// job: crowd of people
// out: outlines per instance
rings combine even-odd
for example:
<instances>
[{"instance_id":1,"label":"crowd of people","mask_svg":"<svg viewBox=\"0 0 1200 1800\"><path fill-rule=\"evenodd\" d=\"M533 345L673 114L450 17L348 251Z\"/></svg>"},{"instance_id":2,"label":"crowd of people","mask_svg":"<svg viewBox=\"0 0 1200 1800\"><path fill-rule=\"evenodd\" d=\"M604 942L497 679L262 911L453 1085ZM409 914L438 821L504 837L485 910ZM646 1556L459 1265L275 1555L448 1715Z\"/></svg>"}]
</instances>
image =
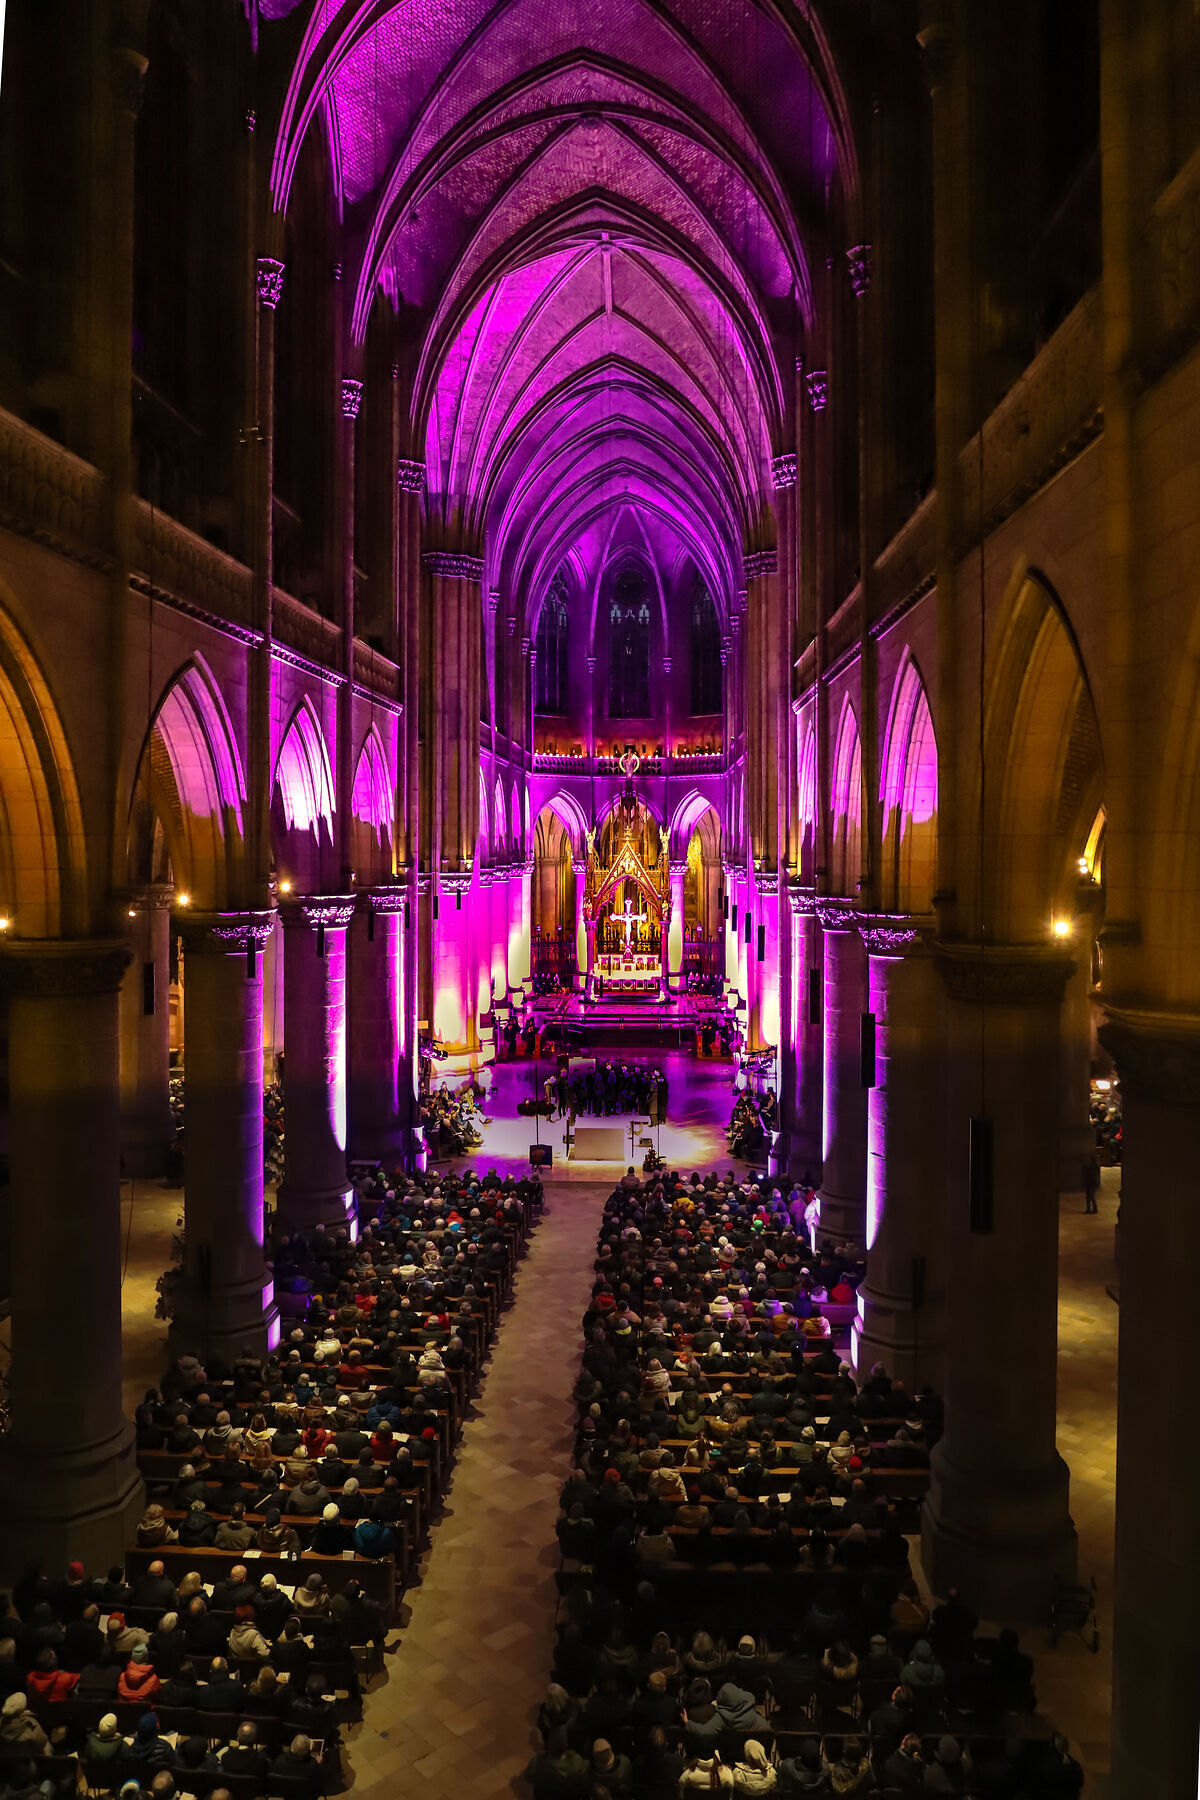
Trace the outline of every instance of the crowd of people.
<instances>
[{"instance_id":1,"label":"crowd of people","mask_svg":"<svg viewBox=\"0 0 1200 1800\"><path fill-rule=\"evenodd\" d=\"M545 1097L550 1107L550 1116L598 1115L645 1114L654 1124L666 1119L669 1088L667 1077L660 1067L617 1059L589 1061L572 1073L566 1058L560 1060L557 1072L548 1077L544 1084Z\"/></svg>"},{"instance_id":2,"label":"crowd of people","mask_svg":"<svg viewBox=\"0 0 1200 1800\"><path fill-rule=\"evenodd\" d=\"M282 1181L284 1164L284 1095L282 1082L277 1080L265 1086L263 1096L264 1181L268 1186ZM168 1100L171 1124L171 1138L168 1146L165 1178L167 1186L183 1186L185 1176L186 1128L185 1079L182 1073L175 1073L168 1080Z\"/></svg>"},{"instance_id":3,"label":"crowd of people","mask_svg":"<svg viewBox=\"0 0 1200 1800\"><path fill-rule=\"evenodd\" d=\"M482 1144L485 1119L479 1106L473 1086L469 1085L454 1093L447 1087L434 1089L421 1099L418 1115L432 1154L436 1157L467 1155Z\"/></svg>"},{"instance_id":4,"label":"crowd of people","mask_svg":"<svg viewBox=\"0 0 1200 1800\"><path fill-rule=\"evenodd\" d=\"M263 1793L298 1799L344 1787L340 1726L358 1715L360 1678L355 1652L379 1646L394 1620L377 1575L427 1530L432 1496L444 1488L461 1409L508 1293L515 1262L542 1207L540 1182L472 1171L438 1179L394 1179L379 1167L359 1179L360 1235L320 1230L281 1241L274 1270L288 1325L278 1351L226 1361L183 1353L136 1410L136 1443L150 1496L125 1564L97 1578L75 1562L62 1574L30 1570L0 1610L0 1792L27 1800L86 1787L136 1800Z\"/></svg>"},{"instance_id":5,"label":"crowd of people","mask_svg":"<svg viewBox=\"0 0 1200 1800\"><path fill-rule=\"evenodd\" d=\"M803 1327L829 1296L852 1297L863 1267L852 1246L809 1248L797 1225L805 1200L767 1181L668 1176L644 1184L630 1170L606 1203L585 1330L574 1468L561 1495L562 1607L552 1680L538 1718L542 1743L528 1770L537 1800L663 1800L704 1790L749 1795L965 1794L1002 1800L1054 1800L1080 1792L1081 1775L1062 1738L1033 1730L1032 1666L1012 1634L982 1635L968 1603L954 1592L930 1612L911 1577L904 1531L910 1499L941 1428L940 1401L928 1390L911 1395L878 1365L860 1385L832 1341L814 1343Z\"/></svg>"},{"instance_id":6,"label":"crowd of people","mask_svg":"<svg viewBox=\"0 0 1200 1800\"><path fill-rule=\"evenodd\" d=\"M769 1087L761 1096L746 1088L737 1093L727 1132L727 1141L731 1154L743 1160L761 1160L766 1153L779 1126L779 1105L775 1090Z\"/></svg>"}]
</instances>

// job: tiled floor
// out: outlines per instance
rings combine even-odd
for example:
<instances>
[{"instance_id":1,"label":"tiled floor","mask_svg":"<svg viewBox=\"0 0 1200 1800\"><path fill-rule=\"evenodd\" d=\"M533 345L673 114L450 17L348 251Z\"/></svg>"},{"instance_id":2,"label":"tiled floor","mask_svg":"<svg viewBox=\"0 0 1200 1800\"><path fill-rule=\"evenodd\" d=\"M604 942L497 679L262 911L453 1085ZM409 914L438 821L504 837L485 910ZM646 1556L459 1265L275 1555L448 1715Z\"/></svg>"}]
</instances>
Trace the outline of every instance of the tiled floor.
<instances>
[{"instance_id":1,"label":"tiled floor","mask_svg":"<svg viewBox=\"0 0 1200 1800\"><path fill-rule=\"evenodd\" d=\"M459 1450L445 1515L436 1523L421 1585L410 1591L411 1619L386 1656L386 1677L367 1698L365 1722L348 1733L349 1762L355 1790L386 1786L435 1800L497 1794L508 1788L531 1756L532 1715L547 1683L555 1608L557 1496L569 1467L572 1440L570 1391L578 1368L581 1317L587 1303L599 1220L608 1184L549 1183L547 1211L517 1276L515 1306L502 1320L495 1352Z\"/></svg>"}]
</instances>

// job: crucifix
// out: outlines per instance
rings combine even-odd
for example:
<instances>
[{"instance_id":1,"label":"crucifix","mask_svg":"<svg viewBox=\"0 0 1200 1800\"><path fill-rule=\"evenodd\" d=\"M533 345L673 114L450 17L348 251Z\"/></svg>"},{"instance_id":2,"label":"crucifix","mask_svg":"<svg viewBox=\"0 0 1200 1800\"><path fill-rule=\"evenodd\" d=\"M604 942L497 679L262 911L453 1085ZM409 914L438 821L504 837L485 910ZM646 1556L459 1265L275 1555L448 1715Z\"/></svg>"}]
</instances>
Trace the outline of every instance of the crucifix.
<instances>
[{"instance_id":1,"label":"crucifix","mask_svg":"<svg viewBox=\"0 0 1200 1800\"><path fill-rule=\"evenodd\" d=\"M625 933L625 942L624 955L629 956L632 952L632 936L634 925L643 922L647 916L645 912L634 912L632 902L628 899L622 912L614 912L612 916L615 922L619 921L623 924Z\"/></svg>"}]
</instances>

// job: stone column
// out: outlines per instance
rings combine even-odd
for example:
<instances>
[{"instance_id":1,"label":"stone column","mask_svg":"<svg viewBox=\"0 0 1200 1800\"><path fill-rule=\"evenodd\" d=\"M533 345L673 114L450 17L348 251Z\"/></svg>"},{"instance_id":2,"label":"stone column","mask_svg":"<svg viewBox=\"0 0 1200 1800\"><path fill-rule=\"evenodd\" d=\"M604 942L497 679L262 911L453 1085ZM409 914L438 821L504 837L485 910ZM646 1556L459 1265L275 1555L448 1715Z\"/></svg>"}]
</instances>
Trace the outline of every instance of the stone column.
<instances>
[{"instance_id":1,"label":"stone column","mask_svg":"<svg viewBox=\"0 0 1200 1800\"><path fill-rule=\"evenodd\" d=\"M585 861L572 861L574 883L575 933L577 984L581 990L585 983L588 964L588 937L585 910L587 875L587 865Z\"/></svg>"},{"instance_id":2,"label":"stone column","mask_svg":"<svg viewBox=\"0 0 1200 1800\"><path fill-rule=\"evenodd\" d=\"M868 954L868 1010L875 1020L874 1084L867 1090L866 1278L859 1291L859 1312L852 1329L852 1362L863 1378L878 1361L913 1390L928 1381L942 1391L941 1340L943 1206L940 1202L945 1186L945 1144L944 989L929 952L927 936L917 921L900 917L870 920L862 930Z\"/></svg>"},{"instance_id":3,"label":"stone column","mask_svg":"<svg viewBox=\"0 0 1200 1800\"><path fill-rule=\"evenodd\" d=\"M179 1351L216 1352L230 1362L247 1345L260 1354L279 1340L273 1284L264 1262L263 1184L264 1180L262 1059L263 983L260 953L275 924L273 912L189 914L184 927L186 1011L185 1050L185 1258L171 1338Z\"/></svg>"},{"instance_id":4,"label":"stone column","mask_svg":"<svg viewBox=\"0 0 1200 1800\"><path fill-rule=\"evenodd\" d=\"M461 1056L469 1056L478 1046L475 1011L476 994L471 979L469 912L466 902L472 879L469 873L442 872L435 878L434 901L436 912L432 927L431 975L432 981L432 1025L435 1036Z\"/></svg>"},{"instance_id":5,"label":"stone column","mask_svg":"<svg viewBox=\"0 0 1200 1800\"><path fill-rule=\"evenodd\" d=\"M586 973L585 980L585 998L592 999L594 995L595 947L596 923L594 916L586 919L587 947Z\"/></svg>"},{"instance_id":6,"label":"stone column","mask_svg":"<svg viewBox=\"0 0 1200 1800\"><path fill-rule=\"evenodd\" d=\"M514 1004L524 1004L531 973L531 929L533 860L529 859L514 865L514 874L519 886L516 906L517 926L510 935L509 948L509 980Z\"/></svg>"},{"instance_id":7,"label":"stone column","mask_svg":"<svg viewBox=\"0 0 1200 1800\"><path fill-rule=\"evenodd\" d=\"M1092 1051L1091 974L1090 963L1091 935L1078 942L1076 967L1067 984L1062 1017L1061 1094L1061 1120L1059 1190L1065 1194L1083 1194L1083 1164L1095 1154L1096 1134L1090 1120L1090 1086Z\"/></svg>"},{"instance_id":8,"label":"stone column","mask_svg":"<svg viewBox=\"0 0 1200 1800\"><path fill-rule=\"evenodd\" d=\"M122 1414L119 1032L119 986L130 953L120 940L74 941L9 942L0 953L0 982L8 997L12 1289L11 1430L0 1439L0 1565L11 1580L32 1560L53 1574L78 1557L91 1572L121 1560L144 1501L130 1426Z\"/></svg>"},{"instance_id":9,"label":"stone column","mask_svg":"<svg viewBox=\"0 0 1200 1800\"><path fill-rule=\"evenodd\" d=\"M669 997L668 950L668 920L663 916L660 920L660 972L659 995L660 1000L666 1001Z\"/></svg>"},{"instance_id":10,"label":"stone column","mask_svg":"<svg viewBox=\"0 0 1200 1800\"><path fill-rule=\"evenodd\" d=\"M823 934L815 909L815 896L809 888L793 887L788 890L794 936L792 992L795 1011L794 1034L795 1085L789 1129L789 1165L793 1173L819 1179L822 1162L823 1033L822 1028Z\"/></svg>"},{"instance_id":11,"label":"stone column","mask_svg":"<svg viewBox=\"0 0 1200 1800\"><path fill-rule=\"evenodd\" d=\"M1044 1621L1053 1578L1073 1576L1077 1550L1068 1508L1069 1474L1056 1449L1057 1263L1060 1011L1071 962L1051 949L942 943L934 950L947 989L946 1288L946 1432L934 1451L922 1532L924 1568L937 1594L956 1584L981 1615L1007 1622ZM971 1157L972 1121L977 1145L989 1126L994 1150Z\"/></svg>"},{"instance_id":12,"label":"stone column","mask_svg":"<svg viewBox=\"0 0 1200 1800\"><path fill-rule=\"evenodd\" d=\"M849 902L818 902L818 914L823 931L823 1116L820 1236L864 1242L866 1223L866 1148L867 1092L862 1083L861 1050L862 1015L866 1009L866 954L858 929L858 918Z\"/></svg>"},{"instance_id":13,"label":"stone column","mask_svg":"<svg viewBox=\"0 0 1200 1800\"><path fill-rule=\"evenodd\" d=\"M1200 1215L1195 1196L1195 1156L1200 1134L1200 1018L1110 1009L1100 1038L1115 1059L1122 1083L1124 1121L1120 1260L1121 1277L1116 1488L1116 1575L1111 1783L1114 1800L1149 1794L1189 1795L1195 1791L1200 1727L1200 1663L1194 1624L1200 1604L1200 1542L1195 1531L1194 1450L1190 1427L1196 1274L1200 1264ZM1163 1467L1163 1444L1171 1446L1171 1468Z\"/></svg>"},{"instance_id":14,"label":"stone column","mask_svg":"<svg viewBox=\"0 0 1200 1800\"><path fill-rule=\"evenodd\" d=\"M347 928L357 905L355 895L305 896L291 901L279 912L284 927L285 1169L278 1193L278 1226L281 1231L310 1230L318 1224L346 1225L350 1212L351 1194L346 1171L347 1119L346 1012Z\"/></svg>"},{"instance_id":15,"label":"stone column","mask_svg":"<svg viewBox=\"0 0 1200 1800\"><path fill-rule=\"evenodd\" d=\"M669 874L671 902L671 912L668 939L668 973L672 991L678 992L683 988L685 903L684 898L685 862L671 863Z\"/></svg>"},{"instance_id":16,"label":"stone column","mask_svg":"<svg viewBox=\"0 0 1200 1800\"><path fill-rule=\"evenodd\" d=\"M170 908L174 890L170 885L150 883L128 893L125 922L132 946L132 959L122 980L120 1006L121 1159L123 1172L127 1177L161 1176L171 1135L169 1100L169 986Z\"/></svg>"},{"instance_id":17,"label":"stone column","mask_svg":"<svg viewBox=\"0 0 1200 1800\"><path fill-rule=\"evenodd\" d=\"M501 865L494 871L491 898L491 975L495 1004L507 1002L509 989L508 956L511 894L510 871L507 865Z\"/></svg>"},{"instance_id":18,"label":"stone column","mask_svg":"<svg viewBox=\"0 0 1200 1800\"><path fill-rule=\"evenodd\" d=\"M349 1146L352 1157L394 1162L402 1152L405 1122L400 1107L401 1027L401 950L407 887L379 886L362 896L349 928L350 983L348 1047L349 1085Z\"/></svg>"}]
</instances>

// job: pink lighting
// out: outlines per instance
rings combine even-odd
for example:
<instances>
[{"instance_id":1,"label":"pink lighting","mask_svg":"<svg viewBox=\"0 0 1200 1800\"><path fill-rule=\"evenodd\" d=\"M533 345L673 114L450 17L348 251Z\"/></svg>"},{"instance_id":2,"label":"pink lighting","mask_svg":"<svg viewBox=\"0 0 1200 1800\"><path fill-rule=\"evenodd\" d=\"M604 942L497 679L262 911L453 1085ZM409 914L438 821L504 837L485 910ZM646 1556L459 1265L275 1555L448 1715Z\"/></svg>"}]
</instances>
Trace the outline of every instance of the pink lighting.
<instances>
[{"instance_id":1,"label":"pink lighting","mask_svg":"<svg viewBox=\"0 0 1200 1800\"><path fill-rule=\"evenodd\" d=\"M359 757L353 784L351 802L353 817L371 826L381 846L391 836L392 826L393 799L386 761L377 730L373 727L368 734Z\"/></svg>"},{"instance_id":2,"label":"pink lighting","mask_svg":"<svg viewBox=\"0 0 1200 1800\"><path fill-rule=\"evenodd\" d=\"M284 736L277 760L275 780L282 798L285 824L289 830L318 833L321 827L331 828L335 808L330 762L320 725L309 701L305 698L296 710Z\"/></svg>"}]
</instances>

